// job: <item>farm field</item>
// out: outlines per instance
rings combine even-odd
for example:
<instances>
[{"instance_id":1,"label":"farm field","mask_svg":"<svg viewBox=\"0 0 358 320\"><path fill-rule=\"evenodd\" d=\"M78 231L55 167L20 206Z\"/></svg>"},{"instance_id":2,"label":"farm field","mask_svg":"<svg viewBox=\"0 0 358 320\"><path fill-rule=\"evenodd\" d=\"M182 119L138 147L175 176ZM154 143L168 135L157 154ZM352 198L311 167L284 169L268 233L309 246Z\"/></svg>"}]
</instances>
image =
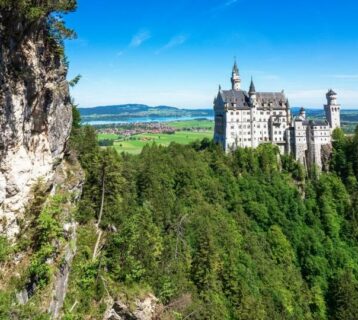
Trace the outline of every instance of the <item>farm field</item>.
<instances>
[{"instance_id":1,"label":"farm field","mask_svg":"<svg viewBox=\"0 0 358 320\"><path fill-rule=\"evenodd\" d=\"M165 123L170 126L178 129L193 128L204 128L209 130L213 130L214 128L214 121L208 120L190 120L186 121L176 121Z\"/></svg>"},{"instance_id":2,"label":"farm field","mask_svg":"<svg viewBox=\"0 0 358 320\"><path fill-rule=\"evenodd\" d=\"M98 140L113 140L113 147L119 152L126 152L132 154L139 154L145 145L153 143L164 146L168 146L172 142L183 144L188 144L192 142L206 138L213 138L214 122L209 120L192 120L169 122L165 124L178 130L182 130L184 131L178 131L174 134L165 134L167 133L154 134L150 133L133 135L129 140L121 140L119 134L110 134L102 133L98 134ZM201 129L196 133L195 129ZM184 130L188 129L188 131Z\"/></svg>"},{"instance_id":3,"label":"farm field","mask_svg":"<svg viewBox=\"0 0 358 320\"><path fill-rule=\"evenodd\" d=\"M155 143L159 145L166 146L173 142L180 144L188 144L195 141L200 140L207 138L212 139L213 135L211 131L203 132L187 132L181 131L174 134L142 134L134 136L137 140L115 141L114 144L114 148L119 152L125 152L133 154L139 154L145 145Z\"/></svg>"}]
</instances>

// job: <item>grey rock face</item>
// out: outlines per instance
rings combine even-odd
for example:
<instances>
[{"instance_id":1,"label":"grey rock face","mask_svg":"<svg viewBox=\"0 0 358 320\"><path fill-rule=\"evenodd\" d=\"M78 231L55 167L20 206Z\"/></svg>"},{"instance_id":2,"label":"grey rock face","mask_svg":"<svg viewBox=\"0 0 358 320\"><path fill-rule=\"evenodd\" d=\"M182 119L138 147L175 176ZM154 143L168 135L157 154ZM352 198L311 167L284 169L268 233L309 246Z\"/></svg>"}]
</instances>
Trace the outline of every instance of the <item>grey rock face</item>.
<instances>
[{"instance_id":1,"label":"grey rock face","mask_svg":"<svg viewBox=\"0 0 358 320\"><path fill-rule=\"evenodd\" d=\"M29 22L24 18L15 13L11 12L0 12L0 234L4 234L10 238L14 237L19 231L17 220L22 214L31 194L31 187L40 177L47 182L51 182L56 166L61 162L72 124L72 115L68 85L66 78L67 70L53 40L49 36L45 21Z\"/></svg>"},{"instance_id":2,"label":"grey rock face","mask_svg":"<svg viewBox=\"0 0 358 320\"><path fill-rule=\"evenodd\" d=\"M112 305L107 311L104 317L104 320L151 320L156 318L156 309L158 306L158 299L150 294L143 299L139 300L139 299L135 301L135 309L132 313L127 306L120 301L115 301Z\"/></svg>"}]
</instances>

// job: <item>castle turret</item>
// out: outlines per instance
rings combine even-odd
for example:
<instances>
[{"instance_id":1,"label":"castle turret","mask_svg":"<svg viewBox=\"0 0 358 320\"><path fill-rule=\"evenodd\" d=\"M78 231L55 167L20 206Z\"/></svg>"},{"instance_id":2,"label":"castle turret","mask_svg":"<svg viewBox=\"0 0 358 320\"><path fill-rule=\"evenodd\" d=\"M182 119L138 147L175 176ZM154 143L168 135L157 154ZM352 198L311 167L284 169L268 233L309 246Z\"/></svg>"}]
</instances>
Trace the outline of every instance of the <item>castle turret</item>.
<instances>
[{"instance_id":1,"label":"castle turret","mask_svg":"<svg viewBox=\"0 0 358 320\"><path fill-rule=\"evenodd\" d=\"M303 107L300 109L299 118L301 120L305 120L306 118L306 112L304 108Z\"/></svg>"},{"instance_id":2,"label":"castle turret","mask_svg":"<svg viewBox=\"0 0 358 320\"><path fill-rule=\"evenodd\" d=\"M327 101L327 105L324 106L326 117L332 131L337 128L340 128L340 110L341 106L337 102L337 93L335 93L331 88L326 95Z\"/></svg>"},{"instance_id":3,"label":"castle turret","mask_svg":"<svg viewBox=\"0 0 358 320\"><path fill-rule=\"evenodd\" d=\"M251 80L249 91L248 93L252 103L255 104L257 100L257 98L255 86L252 77Z\"/></svg>"},{"instance_id":4,"label":"castle turret","mask_svg":"<svg viewBox=\"0 0 358 320\"><path fill-rule=\"evenodd\" d=\"M239 91L241 90L241 81L239 73L239 70L236 61L235 62L233 68L231 80L232 84L232 90Z\"/></svg>"}]
</instances>

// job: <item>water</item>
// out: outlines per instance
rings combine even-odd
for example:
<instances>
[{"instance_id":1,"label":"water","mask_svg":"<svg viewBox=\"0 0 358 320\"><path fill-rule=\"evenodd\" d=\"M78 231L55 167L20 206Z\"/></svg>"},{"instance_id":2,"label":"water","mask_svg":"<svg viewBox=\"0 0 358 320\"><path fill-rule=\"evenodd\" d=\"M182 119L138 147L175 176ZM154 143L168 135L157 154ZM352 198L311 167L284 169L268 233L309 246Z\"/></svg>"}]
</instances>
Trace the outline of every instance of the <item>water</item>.
<instances>
[{"instance_id":1,"label":"water","mask_svg":"<svg viewBox=\"0 0 358 320\"><path fill-rule=\"evenodd\" d=\"M189 117L191 116L185 117L161 117L156 116L152 117L135 117L131 118L131 117L126 118L123 120L99 120L87 121L83 121L83 124L88 125L97 125L118 124L123 124L140 123L161 122L185 121L192 120L204 119L205 120L214 120L214 117L209 116L199 117Z\"/></svg>"}]
</instances>

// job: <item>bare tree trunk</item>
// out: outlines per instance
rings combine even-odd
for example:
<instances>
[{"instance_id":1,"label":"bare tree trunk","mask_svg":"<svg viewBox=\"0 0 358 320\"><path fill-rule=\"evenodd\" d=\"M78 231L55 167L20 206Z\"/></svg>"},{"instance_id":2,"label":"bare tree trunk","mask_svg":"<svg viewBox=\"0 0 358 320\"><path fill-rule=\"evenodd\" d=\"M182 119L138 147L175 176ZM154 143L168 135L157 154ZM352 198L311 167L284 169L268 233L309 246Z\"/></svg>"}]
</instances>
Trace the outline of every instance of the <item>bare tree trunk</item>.
<instances>
[{"instance_id":1,"label":"bare tree trunk","mask_svg":"<svg viewBox=\"0 0 358 320\"><path fill-rule=\"evenodd\" d=\"M183 240L181 238L183 234L182 233L182 225L184 222L187 216L187 214L183 215L185 216L182 216L178 224L177 229L176 245L175 248L175 260L177 260L178 254L179 244L179 240Z\"/></svg>"},{"instance_id":2,"label":"bare tree trunk","mask_svg":"<svg viewBox=\"0 0 358 320\"><path fill-rule=\"evenodd\" d=\"M101 221L103 213L104 204L105 194L105 170L103 167L102 182L102 189L101 204L99 216L97 224L97 233L101 222Z\"/></svg>"},{"instance_id":3,"label":"bare tree trunk","mask_svg":"<svg viewBox=\"0 0 358 320\"><path fill-rule=\"evenodd\" d=\"M98 219L96 226L97 231L98 235L94 250L92 260L96 260L94 259L96 258L98 249L102 234L102 230L100 230L100 225L103 213L104 206L105 192L105 169L103 166L102 179L102 191L101 202L100 211Z\"/></svg>"},{"instance_id":4,"label":"bare tree trunk","mask_svg":"<svg viewBox=\"0 0 358 320\"><path fill-rule=\"evenodd\" d=\"M98 249L102 234L103 233L102 230L99 230L98 233L98 235L96 243L94 249L92 260L95 260L97 256L97 253Z\"/></svg>"}]
</instances>

